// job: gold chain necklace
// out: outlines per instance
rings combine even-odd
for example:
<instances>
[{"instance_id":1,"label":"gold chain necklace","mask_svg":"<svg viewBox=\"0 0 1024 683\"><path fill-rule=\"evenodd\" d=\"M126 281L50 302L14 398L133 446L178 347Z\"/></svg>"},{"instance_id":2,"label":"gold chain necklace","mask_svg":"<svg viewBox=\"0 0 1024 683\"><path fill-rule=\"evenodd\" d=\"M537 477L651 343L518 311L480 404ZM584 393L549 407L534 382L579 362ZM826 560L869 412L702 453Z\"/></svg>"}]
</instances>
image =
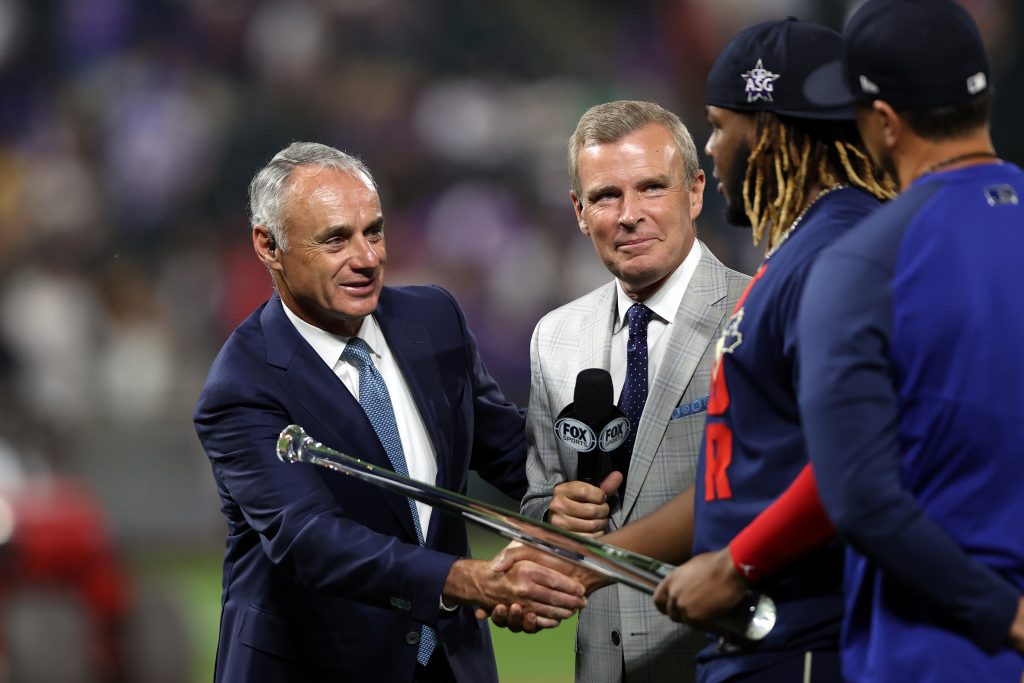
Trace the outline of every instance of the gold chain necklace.
<instances>
[{"instance_id":1,"label":"gold chain necklace","mask_svg":"<svg viewBox=\"0 0 1024 683\"><path fill-rule=\"evenodd\" d=\"M798 227L809 210L821 199L825 196L834 191L849 187L844 184L840 184L823 189L818 192L809 204L805 207L791 224L782 234L779 239L766 253L765 260L768 260L781 246Z\"/></svg>"}]
</instances>

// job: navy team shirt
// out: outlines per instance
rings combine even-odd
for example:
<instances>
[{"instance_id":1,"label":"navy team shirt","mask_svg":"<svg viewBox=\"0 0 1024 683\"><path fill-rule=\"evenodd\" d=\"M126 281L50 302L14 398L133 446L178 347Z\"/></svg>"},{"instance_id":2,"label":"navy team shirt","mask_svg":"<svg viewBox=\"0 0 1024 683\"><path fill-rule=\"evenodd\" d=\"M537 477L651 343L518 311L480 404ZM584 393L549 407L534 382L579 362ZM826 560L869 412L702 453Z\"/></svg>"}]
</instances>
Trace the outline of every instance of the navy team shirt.
<instances>
[{"instance_id":1,"label":"navy team shirt","mask_svg":"<svg viewBox=\"0 0 1024 683\"><path fill-rule=\"evenodd\" d=\"M1024 204L1024 172L1010 163L974 166L925 176L819 257L808 281L799 321L801 374L799 389L806 436L823 504L851 545L846 558L846 608L842 649L844 674L851 682L914 681L1021 681L1024 657L1004 643L1024 585Z\"/></svg>"},{"instance_id":2,"label":"navy team shirt","mask_svg":"<svg viewBox=\"0 0 1024 683\"><path fill-rule=\"evenodd\" d=\"M843 188L828 192L813 203L785 242L765 260L739 301L718 342L704 440L696 476L694 553L719 550L728 543L791 484L808 461L797 402L798 354L797 313L807 274L820 251L879 206L877 199L857 189ZM778 618L772 633L755 645L720 641L700 653L699 679L708 683L724 680L737 673L759 669L808 650L837 650L842 607L841 578L843 557L839 543L834 543L807 556L787 570L757 586L777 602Z\"/></svg>"}]
</instances>

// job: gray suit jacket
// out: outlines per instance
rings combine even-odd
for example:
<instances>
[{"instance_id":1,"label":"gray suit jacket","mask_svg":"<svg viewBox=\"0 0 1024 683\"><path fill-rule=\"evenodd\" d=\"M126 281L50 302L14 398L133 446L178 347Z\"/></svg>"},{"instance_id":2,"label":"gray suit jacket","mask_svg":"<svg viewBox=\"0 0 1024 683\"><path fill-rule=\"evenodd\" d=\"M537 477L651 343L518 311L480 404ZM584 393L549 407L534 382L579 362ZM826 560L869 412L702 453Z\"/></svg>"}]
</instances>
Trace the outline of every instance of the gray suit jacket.
<instances>
[{"instance_id":1,"label":"gray suit jacket","mask_svg":"<svg viewBox=\"0 0 1024 683\"><path fill-rule=\"evenodd\" d=\"M702 243L702 256L670 328L667 349L653 379L639 425L622 504L609 521L613 529L648 514L692 484L706 415L698 411L671 420L674 409L707 397L714 342L749 278L724 266ZM531 346L532 377L527 432L529 489L522 503L523 513L541 519L550 504L553 488L562 481L575 479L577 454L556 441L551 425L562 408L572 402L577 372L587 368L609 368L616 285L614 281L546 315L535 328ZM657 611L651 597L626 586L614 585L595 591L579 620L576 649L576 679L587 683L620 682L624 660L629 683L694 681L694 656L707 642L703 634L674 623Z\"/></svg>"}]
</instances>

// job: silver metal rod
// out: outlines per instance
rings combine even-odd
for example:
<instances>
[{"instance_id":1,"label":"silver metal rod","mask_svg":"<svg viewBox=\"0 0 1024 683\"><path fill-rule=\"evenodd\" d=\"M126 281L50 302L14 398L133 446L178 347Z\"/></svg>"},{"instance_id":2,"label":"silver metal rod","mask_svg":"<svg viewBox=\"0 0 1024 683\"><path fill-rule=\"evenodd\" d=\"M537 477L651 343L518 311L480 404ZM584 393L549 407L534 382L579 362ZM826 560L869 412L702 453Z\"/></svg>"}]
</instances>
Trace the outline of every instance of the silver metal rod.
<instances>
[{"instance_id":1,"label":"silver metal rod","mask_svg":"<svg viewBox=\"0 0 1024 683\"><path fill-rule=\"evenodd\" d=\"M290 425L280 433L276 452L282 461L291 463L304 462L342 473L459 516L509 539L525 544L653 596L660 581L674 570L675 566L582 536L503 508L381 468L326 446L314 440L299 425ZM774 624L775 606L767 596L755 596L752 603L743 607L742 614L750 613L750 624L757 624L756 628L748 628L745 617L741 630L731 626L727 629L753 641L764 637Z\"/></svg>"},{"instance_id":2,"label":"silver metal rod","mask_svg":"<svg viewBox=\"0 0 1024 683\"><path fill-rule=\"evenodd\" d=\"M546 523L376 466L328 447L314 440L298 425L291 425L280 433L277 450L279 458L286 462L306 462L346 474L457 515L508 538L536 548L652 595L662 578L668 575L675 567L671 565L581 536Z\"/></svg>"}]
</instances>

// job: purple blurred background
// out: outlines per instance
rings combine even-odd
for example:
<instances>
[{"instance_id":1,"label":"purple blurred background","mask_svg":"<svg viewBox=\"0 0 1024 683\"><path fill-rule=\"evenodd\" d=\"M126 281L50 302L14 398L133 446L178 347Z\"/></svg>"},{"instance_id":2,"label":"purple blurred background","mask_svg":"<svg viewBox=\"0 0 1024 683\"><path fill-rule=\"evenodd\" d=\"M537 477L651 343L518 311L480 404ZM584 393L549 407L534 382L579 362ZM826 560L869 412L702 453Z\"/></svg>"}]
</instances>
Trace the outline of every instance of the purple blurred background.
<instances>
[{"instance_id":1,"label":"purple blurred background","mask_svg":"<svg viewBox=\"0 0 1024 683\"><path fill-rule=\"evenodd\" d=\"M850 3L803 0L489 0L0 0L0 485L17 481L19 470L67 472L88 482L104 503L119 544L129 552L220 552L224 530L208 465L192 431L191 411L210 361L231 329L270 293L270 280L252 253L246 210L246 185L255 171L290 140L319 140L363 157L379 181L387 222L390 284L437 282L453 291L466 311L487 363L510 397L525 405L529 388L528 341L539 316L609 279L575 221L569 199L564 145L580 114L591 104L621 98L654 100L682 115L701 149L708 134L703 112L703 77L725 39L755 21L793 14L840 28ZM993 54L997 95L994 137L1004 158L1022 160L1020 9L1012 0L969 0ZM720 199L711 186L698 225L701 238L730 266L751 273L761 258L746 232L723 225Z\"/></svg>"}]
</instances>

